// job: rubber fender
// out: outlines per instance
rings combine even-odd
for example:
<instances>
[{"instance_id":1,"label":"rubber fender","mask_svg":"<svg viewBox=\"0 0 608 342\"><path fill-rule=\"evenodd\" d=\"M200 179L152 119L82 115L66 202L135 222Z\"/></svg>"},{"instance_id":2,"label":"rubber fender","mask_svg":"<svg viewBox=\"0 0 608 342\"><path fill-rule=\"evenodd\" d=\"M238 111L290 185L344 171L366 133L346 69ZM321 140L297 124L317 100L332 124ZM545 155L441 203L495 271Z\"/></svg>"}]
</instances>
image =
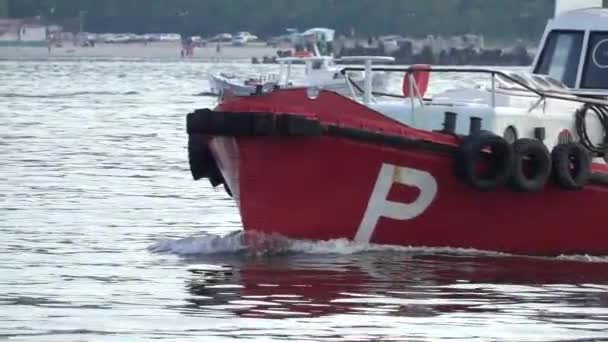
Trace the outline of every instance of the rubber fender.
<instances>
[{"instance_id":1,"label":"rubber fender","mask_svg":"<svg viewBox=\"0 0 608 342\"><path fill-rule=\"evenodd\" d=\"M198 109L193 113L189 113L186 118L186 128L188 134L206 134L206 130L209 125L209 117L211 110L209 109Z\"/></svg>"},{"instance_id":2,"label":"rubber fender","mask_svg":"<svg viewBox=\"0 0 608 342\"><path fill-rule=\"evenodd\" d=\"M492 191L506 184L510 177L513 164L514 154L512 146L503 138L496 135L481 132L480 134L466 137L460 146L454 158L456 174L470 186L480 191ZM485 169L481 172L477 171L480 165Z\"/></svg>"},{"instance_id":3,"label":"rubber fender","mask_svg":"<svg viewBox=\"0 0 608 342\"><path fill-rule=\"evenodd\" d=\"M187 130L188 134L218 135L225 136L268 136L274 134L274 118L272 114L268 113L238 112L224 112L214 111L207 109L202 109L187 115Z\"/></svg>"},{"instance_id":4,"label":"rubber fender","mask_svg":"<svg viewBox=\"0 0 608 342\"><path fill-rule=\"evenodd\" d=\"M257 112L253 117L251 125L251 132L250 132L252 136L269 136L275 134L275 115L270 113L266 113L262 114Z\"/></svg>"},{"instance_id":5,"label":"rubber fender","mask_svg":"<svg viewBox=\"0 0 608 342\"><path fill-rule=\"evenodd\" d=\"M509 184L514 190L522 192L534 192L542 190L544 188L551 176L552 166L552 160L551 155L545 144L538 140L534 139L523 138L515 141L513 144L514 157L512 171Z\"/></svg>"},{"instance_id":6,"label":"rubber fender","mask_svg":"<svg viewBox=\"0 0 608 342\"><path fill-rule=\"evenodd\" d=\"M254 116L248 113L232 113L211 111L209 117L209 129L208 134L226 136L245 136L252 135L252 129L254 120Z\"/></svg>"},{"instance_id":7,"label":"rubber fender","mask_svg":"<svg viewBox=\"0 0 608 342\"><path fill-rule=\"evenodd\" d=\"M188 155L190 170L194 180L198 180L209 176L210 172L213 167L212 164L215 163L211 152L208 145L208 140L205 136L193 134L188 136Z\"/></svg>"},{"instance_id":8,"label":"rubber fender","mask_svg":"<svg viewBox=\"0 0 608 342\"><path fill-rule=\"evenodd\" d=\"M591 164L592 160L590 152L580 143L568 143L556 145L551 154L553 165L553 179L560 187L566 190L580 190L588 183L591 177Z\"/></svg>"},{"instance_id":9,"label":"rubber fender","mask_svg":"<svg viewBox=\"0 0 608 342\"><path fill-rule=\"evenodd\" d=\"M274 134L274 115L269 113L245 112L213 112L212 117L212 125L215 129L215 135L238 136L269 136Z\"/></svg>"},{"instance_id":10,"label":"rubber fender","mask_svg":"<svg viewBox=\"0 0 608 342\"><path fill-rule=\"evenodd\" d=\"M224 183L224 189L228 196L233 197L233 194L229 186L227 185L229 184Z\"/></svg>"},{"instance_id":11,"label":"rubber fender","mask_svg":"<svg viewBox=\"0 0 608 342\"><path fill-rule=\"evenodd\" d=\"M213 162L210 166L209 174L208 177L210 184L214 187L216 187L222 184L225 184L225 181L214 159Z\"/></svg>"},{"instance_id":12,"label":"rubber fender","mask_svg":"<svg viewBox=\"0 0 608 342\"><path fill-rule=\"evenodd\" d=\"M307 137L316 137L322 135L322 127L319 121L300 116L300 115L283 114L276 117L276 127L279 134L288 136Z\"/></svg>"},{"instance_id":13,"label":"rubber fender","mask_svg":"<svg viewBox=\"0 0 608 342\"><path fill-rule=\"evenodd\" d=\"M188 154L190 170L194 180L199 180L207 177L212 186L215 187L221 184L225 184L225 181L210 150L207 137L203 135L191 134L188 140Z\"/></svg>"}]
</instances>

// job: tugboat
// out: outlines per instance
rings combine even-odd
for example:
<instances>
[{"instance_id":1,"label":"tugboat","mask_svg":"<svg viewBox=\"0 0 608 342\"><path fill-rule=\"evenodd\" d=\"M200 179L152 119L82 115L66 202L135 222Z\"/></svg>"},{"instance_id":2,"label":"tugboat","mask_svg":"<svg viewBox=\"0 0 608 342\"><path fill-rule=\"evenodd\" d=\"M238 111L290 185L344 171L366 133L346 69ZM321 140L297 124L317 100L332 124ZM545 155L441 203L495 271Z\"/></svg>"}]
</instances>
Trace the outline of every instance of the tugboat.
<instances>
[{"instance_id":1,"label":"tugboat","mask_svg":"<svg viewBox=\"0 0 608 342\"><path fill-rule=\"evenodd\" d=\"M466 248L530 255L586 254L603 255L608 253L605 205L608 201L608 9L593 8L570 11L559 15L548 23L531 73L507 72L495 69L431 67L425 65L375 68L370 57L364 67L349 67L342 70L348 81L348 71L365 72L364 87L348 82L352 95L348 97L319 87L265 88L250 96L228 98L213 109L199 109L187 115L190 166L194 179L208 178L213 186L224 185L238 205L245 230L302 239L323 240L345 238L360 242L409 246ZM450 90L427 97L429 75L449 73L487 75L488 83L484 88ZM372 88L372 79L376 71L403 75L402 94L379 93Z\"/></svg>"}]
</instances>

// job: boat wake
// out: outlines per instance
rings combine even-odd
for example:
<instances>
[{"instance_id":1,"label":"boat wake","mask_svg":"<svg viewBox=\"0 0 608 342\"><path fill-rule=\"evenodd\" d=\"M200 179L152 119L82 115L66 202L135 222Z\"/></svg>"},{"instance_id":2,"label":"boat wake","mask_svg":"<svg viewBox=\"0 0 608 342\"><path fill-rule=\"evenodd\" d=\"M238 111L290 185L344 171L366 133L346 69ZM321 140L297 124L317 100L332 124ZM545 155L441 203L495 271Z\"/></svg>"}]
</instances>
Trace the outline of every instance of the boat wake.
<instances>
[{"instance_id":1,"label":"boat wake","mask_svg":"<svg viewBox=\"0 0 608 342\"><path fill-rule=\"evenodd\" d=\"M293 254L332 254L347 255L363 253L384 252L392 252L418 254L437 254L501 256L510 255L502 253L481 251L472 249L411 247L387 245L381 245L355 242L347 239L337 239L324 241L298 240L287 238L277 234L270 235L238 231L225 236L208 234L176 239L163 239L148 247L151 252L158 253L169 253L183 256L240 253L258 255Z\"/></svg>"},{"instance_id":2,"label":"boat wake","mask_svg":"<svg viewBox=\"0 0 608 342\"><path fill-rule=\"evenodd\" d=\"M148 247L148 250L154 253L167 253L182 256L197 256L227 254L237 254L259 256L266 256L290 254L307 254L320 255L324 254L345 255L350 255L366 253L385 253L389 252L410 254L418 256L427 255L433 255L469 257L528 257L506 253L461 248L411 247L362 243L355 242L347 239L337 239L324 241L298 240L287 238L277 234L269 235L239 231L226 235L204 234L185 238L169 239L160 240ZM531 257L529 258L562 261L608 263L608 256L570 255L561 255L556 257Z\"/></svg>"},{"instance_id":3,"label":"boat wake","mask_svg":"<svg viewBox=\"0 0 608 342\"><path fill-rule=\"evenodd\" d=\"M608 256L601 256L581 255L561 255L555 258L555 259L563 261L585 262L600 263L608 263Z\"/></svg>"},{"instance_id":4,"label":"boat wake","mask_svg":"<svg viewBox=\"0 0 608 342\"><path fill-rule=\"evenodd\" d=\"M0 98L65 98L81 96L94 95L104 96L129 95L137 95L140 93L136 91L117 92L109 91L80 91L78 92L52 93L48 94L31 94L9 93L0 93Z\"/></svg>"},{"instance_id":5,"label":"boat wake","mask_svg":"<svg viewBox=\"0 0 608 342\"><path fill-rule=\"evenodd\" d=\"M201 92L193 95L193 96L204 97L216 97L220 96L216 93L211 91L204 91L206 92Z\"/></svg>"}]
</instances>

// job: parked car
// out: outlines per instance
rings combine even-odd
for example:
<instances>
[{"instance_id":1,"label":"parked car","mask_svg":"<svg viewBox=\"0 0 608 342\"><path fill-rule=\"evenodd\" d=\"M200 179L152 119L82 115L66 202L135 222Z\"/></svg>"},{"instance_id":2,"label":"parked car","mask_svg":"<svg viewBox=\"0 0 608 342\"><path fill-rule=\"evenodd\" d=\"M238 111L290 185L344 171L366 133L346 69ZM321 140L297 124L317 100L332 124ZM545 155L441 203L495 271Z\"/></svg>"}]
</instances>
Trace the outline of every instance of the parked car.
<instances>
[{"instance_id":1,"label":"parked car","mask_svg":"<svg viewBox=\"0 0 608 342\"><path fill-rule=\"evenodd\" d=\"M233 37L231 34L227 33L220 33L222 34L218 34L209 39L210 42L228 42L232 41Z\"/></svg>"},{"instance_id":2,"label":"parked car","mask_svg":"<svg viewBox=\"0 0 608 342\"><path fill-rule=\"evenodd\" d=\"M249 33L250 32L238 32L233 36L232 41L232 45L238 46L242 46L252 41L254 41L258 39L258 37Z\"/></svg>"},{"instance_id":3,"label":"parked car","mask_svg":"<svg viewBox=\"0 0 608 342\"><path fill-rule=\"evenodd\" d=\"M164 33L160 35L160 41L177 41L181 40L181 36L180 34L172 33Z\"/></svg>"},{"instance_id":4,"label":"parked car","mask_svg":"<svg viewBox=\"0 0 608 342\"><path fill-rule=\"evenodd\" d=\"M194 46L199 47L203 47L207 45L207 41L201 38L203 37L200 36L193 36L189 38L191 39Z\"/></svg>"}]
</instances>

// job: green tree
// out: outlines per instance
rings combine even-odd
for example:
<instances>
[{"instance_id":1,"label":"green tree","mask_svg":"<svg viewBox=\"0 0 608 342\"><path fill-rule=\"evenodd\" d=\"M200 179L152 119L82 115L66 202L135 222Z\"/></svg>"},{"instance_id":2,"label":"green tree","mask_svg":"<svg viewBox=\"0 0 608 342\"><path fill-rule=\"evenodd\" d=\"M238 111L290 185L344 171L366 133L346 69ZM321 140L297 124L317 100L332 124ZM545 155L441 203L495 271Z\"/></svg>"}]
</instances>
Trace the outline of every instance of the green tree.
<instances>
[{"instance_id":1,"label":"green tree","mask_svg":"<svg viewBox=\"0 0 608 342\"><path fill-rule=\"evenodd\" d=\"M349 34L353 27L359 36L398 34L411 36L448 35L467 33L483 34L490 38L510 39L515 37L538 39L548 18L553 14L553 0L342 0L121 0L0 0L8 3L9 14L14 17L30 17L40 15L58 21L77 18L81 10L86 12L85 30L96 32L190 32L205 35L244 30L251 31L261 36L269 36L283 33L285 27L295 27L301 29L317 26L333 27L340 34Z\"/></svg>"},{"instance_id":2,"label":"green tree","mask_svg":"<svg viewBox=\"0 0 608 342\"><path fill-rule=\"evenodd\" d=\"M9 17L8 6L8 0L0 0L0 18L7 18Z\"/></svg>"}]
</instances>

